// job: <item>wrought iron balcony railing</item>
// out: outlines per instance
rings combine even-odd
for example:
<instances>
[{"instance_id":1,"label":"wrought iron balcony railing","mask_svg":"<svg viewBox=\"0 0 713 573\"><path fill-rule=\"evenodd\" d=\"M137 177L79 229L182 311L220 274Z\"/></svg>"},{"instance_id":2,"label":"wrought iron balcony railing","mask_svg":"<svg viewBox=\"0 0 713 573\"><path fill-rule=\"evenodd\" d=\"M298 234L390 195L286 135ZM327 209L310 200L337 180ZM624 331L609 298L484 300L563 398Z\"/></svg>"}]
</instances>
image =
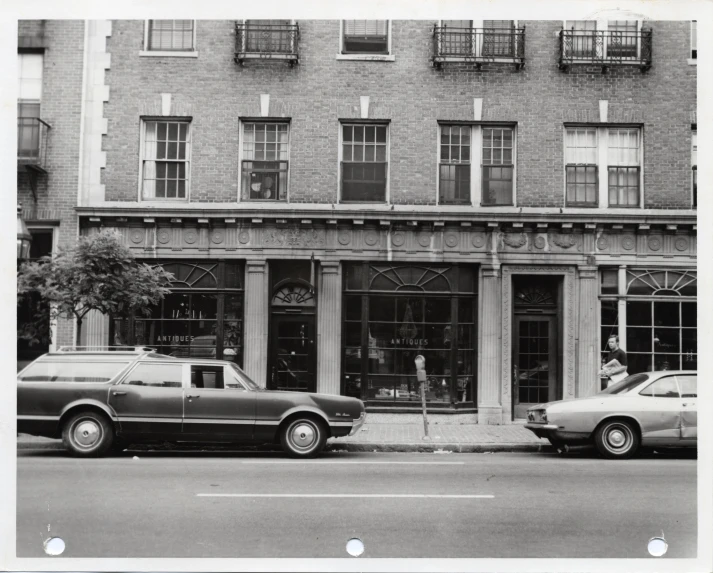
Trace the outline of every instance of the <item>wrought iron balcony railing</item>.
<instances>
[{"instance_id":1,"label":"wrought iron balcony railing","mask_svg":"<svg viewBox=\"0 0 713 573\"><path fill-rule=\"evenodd\" d=\"M512 63L518 69L523 68L525 61L525 27L517 28L489 28L485 29L469 28L458 28L443 26L435 26L433 34L433 63L436 67L440 67L445 63L456 63L460 62L473 63L479 70L483 63Z\"/></svg>"},{"instance_id":2,"label":"wrought iron balcony railing","mask_svg":"<svg viewBox=\"0 0 713 573\"><path fill-rule=\"evenodd\" d=\"M570 65L600 65L604 73L609 66L634 65L640 68L642 72L647 70L651 67L652 59L652 30L648 29L628 32L619 31L561 30L560 35L560 69L567 71Z\"/></svg>"},{"instance_id":3,"label":"wrought iron balcony railing","mask_svg":"<svg viewBox=\"0 0 713 573\"><path fill-rule=\"evenodd\" d=\"M244 61L250 59L272 59L286 61L292 66L299 63L299 52L298 48L299 34L299 24L275 24L253 23L247 22L236 22L236 37L235 62L243 66Z\"/></svg>"},{"instance_id":4,"label":"wrought iron balcony railing","mask_svg":"<svg viewBox=\"0 0 713 573\"><path fill-rule=\"evenodd\" d=\"M46 169L48 134L51 127L48 123L36 117L18 117L18 168L23 170L27 167L44 173Z\"/></svg>"}]
</instances>

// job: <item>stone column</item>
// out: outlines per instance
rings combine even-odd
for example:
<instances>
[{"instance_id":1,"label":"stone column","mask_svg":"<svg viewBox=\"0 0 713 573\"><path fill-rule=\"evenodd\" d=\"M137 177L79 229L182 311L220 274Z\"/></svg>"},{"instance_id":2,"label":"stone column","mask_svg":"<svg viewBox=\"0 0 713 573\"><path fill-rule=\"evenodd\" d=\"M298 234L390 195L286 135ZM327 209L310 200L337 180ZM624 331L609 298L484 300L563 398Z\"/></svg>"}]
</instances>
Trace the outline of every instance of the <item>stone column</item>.
<instances>
[{"instance_id":1,"label":"stone column","mask_svg":"<svg viewBox=\"0 0 713 573\"><path fill-rule=\"evenodd\" d=\"M579 340L577 362L577 380L576 397L592 396L600 390L600 382L597 374L600 364L598 346L598 328L599 320L597 314L598 305L597 280L597 266L579 266L579 317L578 334Z\"/></svg>"},{"instance_id":2,"label":"stone column","mask_svg":"<svg viewBox=\"0 0 713 573\"><path fill-rule=\"evenodd\" d=\"M260 386L265 387L267 379L268 345L269 295L267 264L265 260L247 260L246 265L245 314L244 336L245 340L244 349L244 371Z\"/></svg>"},{"instance_id":3,"label":"stone column","mask_svg":"<svg viewBox=\"0 0 713 573\"><path fill-rule=\"evenodd\" d=\"M480 299L480 310L481 334L479 348L480 371L478 397L478 424L502 424L501 383L502 353L501 284L501 264L487 264L482 266L483 278L483 287Z\"/></svg>"},{"instance_id":4,"label":"stone column","mask_svg":"<svg viewBox=\"0 0 713 573\"><path fill-rule=\"evenodd\" d=\"M318 296L317 351L317 392L336 395L340 394L342 320L342 291L341 270L339 262L325 262L320 264L320 280Z\"/></svg>"}]
</instances>

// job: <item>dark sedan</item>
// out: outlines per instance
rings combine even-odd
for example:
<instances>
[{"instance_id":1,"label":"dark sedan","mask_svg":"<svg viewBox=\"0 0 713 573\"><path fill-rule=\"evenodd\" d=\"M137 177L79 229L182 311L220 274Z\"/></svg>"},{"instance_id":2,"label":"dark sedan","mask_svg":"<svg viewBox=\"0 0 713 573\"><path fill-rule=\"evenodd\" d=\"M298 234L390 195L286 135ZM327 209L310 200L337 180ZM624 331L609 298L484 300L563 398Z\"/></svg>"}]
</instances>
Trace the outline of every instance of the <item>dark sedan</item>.
<instances>
[{"instance_id":1,"label":"dark sedan","mask_svg":"<svg viewBox=\"0 0 713 573\"><path fill-rule=\"evenodd\" d=\"M287 454L293 457L313 457L320 453L328 438L350 435L358 431L365 419L364 405L360 400L348 397L311 393L270 391L260 387L232 362L207 359L175 358L157 354L150 349L111 351L62 351L43 355L18 374L18 431L38 436L61 437L66 448L74 455L86 457L99 456L114 448L141 442L178 442L244 444L280 443Z\"/></svg>"}]
</instances>

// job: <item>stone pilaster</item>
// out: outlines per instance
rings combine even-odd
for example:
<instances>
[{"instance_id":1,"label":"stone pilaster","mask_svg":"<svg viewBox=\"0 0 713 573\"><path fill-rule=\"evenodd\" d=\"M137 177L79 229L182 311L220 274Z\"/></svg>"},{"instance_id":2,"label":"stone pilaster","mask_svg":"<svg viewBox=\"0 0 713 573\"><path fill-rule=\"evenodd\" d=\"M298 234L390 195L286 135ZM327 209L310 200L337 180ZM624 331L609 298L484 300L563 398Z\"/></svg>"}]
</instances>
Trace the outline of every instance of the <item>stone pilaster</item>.
<instances>
[{"instance_id":1,"label":"stone pilaster","mask_svg":"<svg viewBox=\"0 0 713 573\"><path fill-rule=\"evenodd\" d=\"M598 326L599 321L597 316L598 300L597 285L597 266L579 266L578 270L579 296L579 310L577 372L577 380L576 397L593 396L599 389L599 379L597 375L600 366L598 346Z\"/></svg>"},{"instance_id":2,"label":"stone pilaster","mask_svg":"<svg viewBox=\"0 0 713 573\"><path fill-rule=\"evenodd\" d=\"M318 296L317 353L317 392L336 395L340 394L341 352L342 285L340 264L336 262L325 262L320 264L320 279Z\"/></svg>"},{"instance_id":3,"label":"stone pilaster","mask_svg":"<svg viewBox=\"0 0 713 573\"><path fill-rule=\"evenodd\" d=\"M500 383L502 362L501 275L500 264L491 264L482 266L483 278L483 287L480 299L480 312L482 328L479 347L480 369L478 397L478 424L503 424Z\"/></svg>"},{"instance_id":4,"label":"stone pilaster","mask_svg":"<svg viewBox=\"0 0 713 573\"><path fill-rule=\"evenodd\" d=\"M246 264L245 319L244 371L260 386L265 387L267 379L268 345L269 297L269 286L266 260L248 260Z\"/></svg>"}]
</instances>

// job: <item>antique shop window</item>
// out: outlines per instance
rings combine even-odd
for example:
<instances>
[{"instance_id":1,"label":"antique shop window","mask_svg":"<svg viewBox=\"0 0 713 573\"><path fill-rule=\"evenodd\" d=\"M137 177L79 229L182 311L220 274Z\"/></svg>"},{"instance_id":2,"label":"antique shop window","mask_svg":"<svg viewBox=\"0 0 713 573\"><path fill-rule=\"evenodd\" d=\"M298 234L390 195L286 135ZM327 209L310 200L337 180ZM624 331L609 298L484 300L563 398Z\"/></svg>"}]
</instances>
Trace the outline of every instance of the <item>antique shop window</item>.
<instances>
[{"instance_id":1,"label":"antique shop window","mask_svg":"<svg viewBox=\"0 0 713 573\"><path fill-rule=\"evenodd\" d=\"M242 200L271 201L286 201L288 188L289 134L289 124L284 122L243 122L242 127L242 154L241 158L242 184Z\"/></svg>"},{"instance_id":2,"label":"antique shop window","mask_svg":"<svg viewBox=\"0 0 713 573\"><path fill-rule=\"evenodd\" d=\"M174 275L171 292L160 303L129 319L116 319L112 321L112 345L142 345L157 348L159 353L180 357L199 357L225 359L242 365L243 341L244 290L243 283L243 263L231 261L187 262L163 262L163 268Z\"/></svg>"},{"instance_id":3,"label":"antique shop window","mask_svg":"<svg viewBox=\"0 0 713 573\"><path fill-rule=\"evenodd\" d=\"M601 334L600 345L602 360L607 355L607 337L617 333L628 358L628 370L630 374L655 370L697 370L697 275L695 271L679 270L625 269L625 284L615 283L618 295L612 296L610 285L618 274L616 270L602 270L601 295Z\"/></svg>"},{"instance_id":4,"label":"antique shop window","mask_svg":"<svg viewBox=\"0 0 713 573\"><path fill-rule=\"evenodd\" d=\"M147 51L193 51L195 48L195 20L148 20L148 26L146 48Z\"/></svg>"},{"instance_id":5,"label":"antique shop window","mask_svg":"<svg viewBox=\"0 0 713 573\"><path fill-rule=\"evenodd\" d=\"M515 126L458 125L442 124L440 128L439 156L439 203L470 205L474 203L485 206L508 205L515 205ZM480 163L473 164L472 157L480 157Z\"/></svg>"},{"instance_id":6,"label":"antique shop window","mask_svg":"<svg viewBox=\"0 0 713 573\"><path fill-rule=\"evenodd\" d=\"M360 124L342 123L341 128L341 168L342 202L385 202L387 198L388 148L388 126L384 124Z\"/></svg>"},{"instance_id":7,"label":"antique shop window","mask_svg":"<svg viewBox=\"0 0 713 573\"><path fill-rule=\"evenodd\" d=\"M344 393L374 402L385 402L393 405L420 401L414 359L419 353L425 357L428 380L427 399L431 402L455 406L474 402L475 340L477 285L476 271L473 267L454 265L399 265L356 263L346 266L344 282L344 336L345 352L343 364Z\"/></svg>"},{"instance_id":8,"label":"antique shop window","mask_svg":"<svg viewBox=\"0 0 713 573\"><path fill-rule=\"evenodd\" d=\"M637 127L602 127L572 126L565 129L565 194L567 206L582 207L638 207L641 203L641 152L642 146L641 129Z\"/></svg>"},{"instance_id":9,"label":"antique shop window","mask_svg":"<svg viewBox=\"0 0 713 573\"><path fill-rule=\"evenodd\" d=\"M189 195L190 163L190 122L186 120L174 121L165 121L143 120L142 147L142 199L147 200L186 200Z\"/></svg>"}]
</instances>

